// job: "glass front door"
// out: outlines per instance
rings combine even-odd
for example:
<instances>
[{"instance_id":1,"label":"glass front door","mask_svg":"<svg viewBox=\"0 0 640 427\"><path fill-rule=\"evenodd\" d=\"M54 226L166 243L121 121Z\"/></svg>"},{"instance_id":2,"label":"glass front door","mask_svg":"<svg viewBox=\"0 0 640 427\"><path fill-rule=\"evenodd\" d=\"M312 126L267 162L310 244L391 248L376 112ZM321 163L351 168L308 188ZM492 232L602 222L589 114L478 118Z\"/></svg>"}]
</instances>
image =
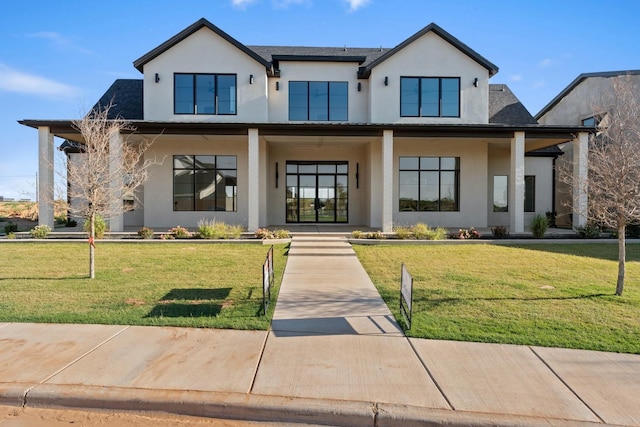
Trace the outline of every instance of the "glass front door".
<instances>
[{"instance_id":1,"label":"glass front door","mask_svg":"<svg viewBox=\"0 0 640 427\"><path fill-rule=\"evenodd\" d=\"M348 223L348 162L301 162L287 162L287 185L286 218L287 223Z\"/></svg>"}]
</instances>

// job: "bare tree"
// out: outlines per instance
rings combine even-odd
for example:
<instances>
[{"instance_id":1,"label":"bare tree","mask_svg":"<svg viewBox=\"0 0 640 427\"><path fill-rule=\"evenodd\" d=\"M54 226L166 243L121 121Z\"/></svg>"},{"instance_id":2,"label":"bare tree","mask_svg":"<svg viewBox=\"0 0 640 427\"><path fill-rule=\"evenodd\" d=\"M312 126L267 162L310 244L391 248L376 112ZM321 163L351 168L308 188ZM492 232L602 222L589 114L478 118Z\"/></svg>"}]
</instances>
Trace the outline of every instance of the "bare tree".
<instances>
[{"instance_id":1,"label":"bare tree","mask_svg":"<svg viewBox=\"0 0 640 427\"><path fill-rule=\"evenodd\" d=\"M624 287L626 255L625 236L627 225L640 221L640 89L630 75L613 80L612 92L603 95L602 104L593 110L600 113L600 122L597 126L597 133L590 136L588 162L588 182L578 183L588 195L588 212L580 212L593 223L617 230L618 240L618 271L616 295L622 295ZM572 187L571 176L567 171L561 171L560 178L566 184Z\"/></svg>"},{"instance_id":2,"label":"bare tree","mask_svg":"<svg viewBox=\"0 0 640 427\"><path fill-rule=\"evenodd\" d=\"M95 255L96 219L98 215L106 220L122 215L129 208L123 204L123 195L135 196L135 190L146 181L148 169L151 165L156 164L155 160L145 159L143 155L152 142L146 139L132 141L131 135L136 129L127 121L118 117L110 119L109 114L112 104L102 107L98 107L90 112L82 119L73 121L73 125L79 132L83 140L79 145L80 154L67 161L66 173L69 210L72 215L83 218L89 222L89 241L90 259L89 272L90 278L95 278Z\"/></svg>"}]
</instances>

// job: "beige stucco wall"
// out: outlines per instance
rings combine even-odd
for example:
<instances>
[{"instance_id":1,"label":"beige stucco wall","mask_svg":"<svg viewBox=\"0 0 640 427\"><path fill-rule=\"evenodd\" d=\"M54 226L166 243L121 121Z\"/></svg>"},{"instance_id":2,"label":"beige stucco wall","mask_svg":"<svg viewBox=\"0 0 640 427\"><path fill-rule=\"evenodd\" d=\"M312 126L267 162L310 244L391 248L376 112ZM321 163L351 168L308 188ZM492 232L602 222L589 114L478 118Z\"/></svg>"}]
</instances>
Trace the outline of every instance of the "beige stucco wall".
<instances>
[{"instance_id":1,"label":"beige stucco wall","mask_svg":"<svg viewBox=\"0 0 640 427\"><path fill-rule=\"evenodd\" d=\"M148 158L154 156L158 159L165 159L161 164L153 166L149 169L149 177L144 190L144 225L159 231L180 225L184 227L196 228L199 220L204 219L215 219L226 223L247 226L248 175L247 164L248 145L246 137L207 137L206 139L201 136L188 137L184 136L165 136L156 140L150 150L144 156ZM203 211L173 211L173 155L237 155L237 195L237 212Z\"/></svg>"},{"instance_id":2,"label":"beige stucco wall","mask_svg":"<svg viewBox=\"0 0 640 427\"><path fill-rule=\"evenodd\" d=\"M144 65L144 120L162 121L197 122L264 122L268 121L266 70L264 66L207 28L203 28ZM174 73L222 73L237 74L237 115L208 115L174 114ZM155 73L159 74L160 81L155 83ZM250 84L249 77L253 73L254 83Z\"/></svg>"},{"instance_id":3,"label":"beige stucco wall","mask_svg":"<svg viewBox=\"0 0 640 427\"><path fill-rule=\"evenodd\" d=\"M481 124L488 123L488 70L441 38L433 32L429 32L375 67L372 71L369 80L371 115L370 122L375 123L468 123ZM460 107L461 116L457 118L400 117L400 76L443 77L460 77L461 102ZM476 77L479 81L479 86L474 88L473 83ZM384 77L388 77L388 86L384 85Z\"/></svg>"},{"instance_id":4,"label":"beige stucco wall","mask_svg":"<svg viewBox=\"0 0 640 427\"><path fill-rule=\"evenodd\" d=\"M266 178L267 184L267 221L267 225L286 225L286 162L311 160L320 161L349 161L348 215L349 225L363 225L368 223L367 213L368 195L365 183L366 179L365 173L367 169L366 143L319 146L308 145L296 146L282 146L275 139L273 144L267 149L268 154ZM275 162L278 162L279 175L278 188L275 188ZM356 170L359 163L359 189L356 180Z\"/></svg>"},{"instance_id":5,"label":"beige stucco wall","mask_svg":"<svg viewBox=\"0 0 640 427\"><path fill-rule=\"evenodd\" d=\"M432 226L455 227L487 227L487 204L488 144L483 141L461 141L446 139L406 139L396 138L394 142L394 177L393 200L393 220L395 225L409 225L422 222ZM460 157L460 190L459 194L460 206L459 212L399 212L399 177L398 172L400 156L423 156Z\"/></svg>"},{"instance_id":6,"label":"beige stucco wall","mask_svg":"<svg viewBox=\"0 0 640 427\"><path fill-rule=\"evenodd\" d=\"M358 62L341 63L321 62L308 62L280 61L281 78L270 78L269 91L269 121L274 122L289 122L289 81L323 81L348 82L348 122L355 123L366 123L368 116L368 106L367 85L363 83L361 92L357 92L358 81L357 76ZM275 91L275 81L279 81L280 89Z\"/></svg>"}]
</instances>

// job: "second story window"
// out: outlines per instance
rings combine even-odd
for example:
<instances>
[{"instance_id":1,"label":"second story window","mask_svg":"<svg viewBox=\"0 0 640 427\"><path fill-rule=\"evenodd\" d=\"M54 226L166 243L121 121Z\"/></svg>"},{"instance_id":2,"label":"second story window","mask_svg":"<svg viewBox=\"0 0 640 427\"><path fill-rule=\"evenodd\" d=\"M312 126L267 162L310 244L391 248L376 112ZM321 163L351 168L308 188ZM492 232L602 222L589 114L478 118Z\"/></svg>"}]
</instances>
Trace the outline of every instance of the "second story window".
<instances>
[{"instance_id":1,"label":"second story window","mask_svg":"<svg viewBox=\"0 0 640 427\"><path fill-rule=\"evenodd\" d=\"M236 114L236 94L237 90L236 81L236 75L232 74L174 74L174 114L224 115L232 115Z\"/></svg>"},{"instance_id":2,"label":"second story window","mask_svg":"<svg viewBox=\"0 0 640 427\"><path fill-rule=\"evenodd\" d=\"M401 77L400 110L401 117L460 117L460 78L438 77Z\"/></svg>"},{"instance_id":3,"label":"second story window","mask_svg":"<svg viewBox=\"0 0 640 427\"><path fill-rule=\"evenodd\" d=\"M289 81L289 121L348 121L348 82Z\"/></svg>"}]
</instances>

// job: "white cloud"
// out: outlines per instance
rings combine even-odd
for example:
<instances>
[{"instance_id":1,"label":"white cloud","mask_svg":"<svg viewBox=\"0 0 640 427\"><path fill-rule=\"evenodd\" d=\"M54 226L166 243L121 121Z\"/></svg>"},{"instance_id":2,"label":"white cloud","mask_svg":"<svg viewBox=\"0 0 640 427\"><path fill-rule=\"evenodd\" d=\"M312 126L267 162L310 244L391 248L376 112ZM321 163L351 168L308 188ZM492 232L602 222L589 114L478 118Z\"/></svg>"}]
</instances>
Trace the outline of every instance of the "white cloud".
<instances>
[{"instance_id":1,"label":"white cloud","mask_svg":"<svg viewBox=\"0 0 640 427\"><path fill-rule=\"evenodd\" d=\"M256 0L231 0L232 6L239 9L244 9L249 5L253 3L255 3Z\"/></svg>"},{"instance_id":2,"label":"white cloud","mask_svg":"<svg viewBox=\"0 0 640 427\"><path fill-rule=\"evenodd\" d=\"M539 89L545 86L546 84L547 83L543 80L538 80L533 83L533 88L535 89Z\"/></svg>"},{"instance_id":3,"label":"white cloud","mask_svg":"<svg viewBox=\"0 0 640 427\"><path fill-rule=\"evenodd\" d=\"M74 98L78 96L79 92L76 88L39 76L25 73L11 68L1 63L0 64L0 91L14 92L39 96L59 98Z\"/></svg>"},{"instance_id":4,"label":"white cloud","mask_svg":"<svg viewBox=\"0 0 640 427\"><path fill-rule=\"evenodd\" d=\"M346 0L349 5L349 12L354 12L360 8L365 6L371 1L369 0Z\"/></svg>"},{"instance_id":5,"label":"white cloud","mask_svg":"<svg viewBox=\"0 0 640 427\"><path fill-rule=\"evenodd\" d=\"M552 65L553 64L553 60L550 58L546 58L544 59L538 63L538 66L542 68L548 67Z\"/></svg>"},{"instance_id":6,"label":"white cloud","mask_svg":"<svg viewBox=\"0 0 640 427\"><path fill-rule=\"evenodd\" d=\"M522 75L520 74L513 74L515 75L511 75L510 80L511 78L511 81L517 82L522 80Z\"/></svg>"},{"instance_id":7,"label":"white cloud","mask_svg":"<svg viewBox=\"0 0 640 427\"><path fill-rule=\"evenodd\" d=\"M54 47L59 48L66 50L71 50L87 55L94 55L95 53L90 50L77 45L69 38L62 35L62 34L55 32L42 31L40 32L28 34L28 37L35 38L43 39L49 41Z\"/></svg>"},{"instance_id":8,"label":"white cloud","mask_svg":"<svg viewBox=\"0 0 640 427\"><path fill-rule=\"evenodd\" d=\"M308 3L308 0L272 0L272 4L274 8L279 9L284 9L293 4L301 4Z\"/></svg>"}]
</instances>

